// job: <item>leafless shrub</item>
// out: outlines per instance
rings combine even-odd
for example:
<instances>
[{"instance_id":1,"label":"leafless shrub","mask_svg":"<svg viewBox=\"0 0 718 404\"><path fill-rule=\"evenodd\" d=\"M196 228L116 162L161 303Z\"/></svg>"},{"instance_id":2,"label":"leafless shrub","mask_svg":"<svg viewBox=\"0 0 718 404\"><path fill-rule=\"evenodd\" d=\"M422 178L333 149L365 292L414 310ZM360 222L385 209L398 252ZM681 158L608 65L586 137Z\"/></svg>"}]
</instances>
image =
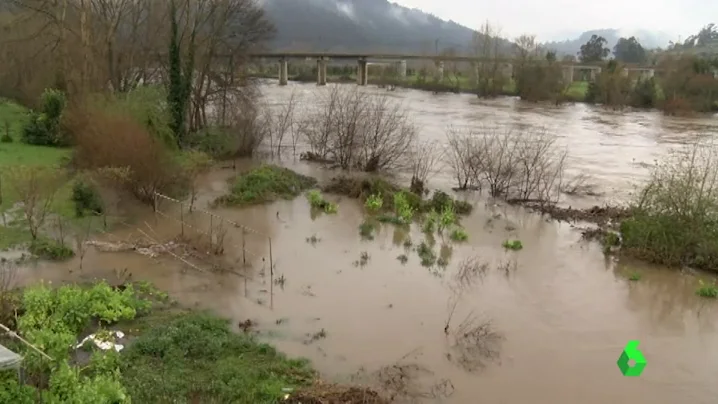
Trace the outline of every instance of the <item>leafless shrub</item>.
<instances>
[{"instance_id":1,"label":"leafless shrub","mask_svg":"<svg viewBox=\"0 0 718 404\"><path fill-rule=\"evenodd\" d=\"M288 132L291 137L293 150L296 154L296 137L294 132L295 126L295 119L294 115L296 107L297 99L295 91L293 91L285 104L278 108L273 108L269 105L265 106L263 118L267 129L267 135L272 156L276 153L277 157L281 157L285 136Z\"/></svg>"},{"instance_id":2,"label":"leafless shrub","mask_svg":"<svg viewBox=\"0 0 718 404\"><path fill-rule=\"evenodd\" d=\"M503 336L495 330L489 320L481 321L471 313L450 333L451 352L447 355L450 360L456 363L467 371L472 372L483 369L488 361L495 361L499 359L500 355L500 345L503 340Z\"/></svg>"},{"instance_id":3,"label":"leafless shrub","mask_svg":"<svg viewBox=\"0 0 718 404\"><path fill-rule=\"evenodd\" d=\"M449 167L453 174L455 180L459 189L467 189L473 186L477 176L474 170L473 160L477 157L473 153L478 149L475 145L475 137L471 131L463 131L457 128L449 127L447 134L447 143L445 149L445 153Z\"/></svg>"},{"instance_id":4,"label":"leafless shrub","mask_svg":"<svg viewBox=\"0 0 718 404\"><path fill-rule=\"evenodd\" d=\"M16 285L16 280L18 271L18 267L15 263L5 259L0 259L0 322L4 324L8 324L13 321L16 315L15 310L17 307L17 300L12 292Z\"/></svg>"},{"instance_id":5,"label":"leafless shrub","mask_svg":"<svg viewBox=\"0 0 718 404\"><path fill-rule=\"evenodd\" d=\"M422 399L444 399L450 397L455 389L450 379L443 379L435 381L433 372L424 366L408 359L412 357L418 357L421 353L421 347L411 351L395 362L390 365L384 366L370 374L362 375L370 377L367 381L378 386L379 391L388 398L389 402L404 401L415 402ZM357 376L365 372L361 370ZM427 388L430 383L431 387Z\"/></svg>"},{"instance_id":6,"label":"leafless shrub","mask_svg":"<svg viewBox=\"0 0 718 404\"><path fill-rule=\"evenodd\" d=\"M51 211L53 202L57 193L65 180L65 173L57 168L37 166L13 166L4 168L7 182L22 204L22 210L26 224L33 240L37 239L40 229L44 224Z\"/></svg>"},{"instance_id":7,"label":"leafless shrub","mask_svg":"<svg viewBox=\"0 0 718 404\"><path fill-rule=\"evenodd\" d=\"M458 270L454 276L454 280L457 286L464 288L470 287L474 285L476 281L484 278L489 268L489 264L481 261L476 257L469 257L462 260L459 264Z\"/></svg>"},{"instance_id":8,"label":"leafless shrub","mask_svg":"<svg viewBox=\"0 0 718 404\"><path fill-rule=\"evenodd\" d=\"M411 169L412 173L411 184L411 190L421 196L424 192L426 184L430 176L434 174L438 163L442 156L437 151L439 150L438 143L434 141L427 142L418 142L411 147Z\"/></svg>"},{"instance_id":9,"label":"leafless shrub","mask_svg":"<svg viewBox=\"0 0 718 404\"><path fill-rule=\"evenodd\" d=\"M561 191L562 192L567 195L583 195L594 196L599 194L594 190L594 185L590 183L591 176L585 173L581 173L570 179L566 181L562 184Z\"/></svg>"},{"instance_id":10,"label":"leafless shrub","mask_svg":"<svg viewBox=\"0 0 718 404\"><path fill-rule=\"evenodd\" d=\"M517 269L517 262L514 260L510 260L508 261L502 262L497 266L497 270L503 273L504 273L504 275L508 276Z\"/></svg>"},{"instance_id":11,"label":"leafless shrub","mask_svg":"<svg viewBox=\"0 0 718 404\"><path fill-rule=\"evenodd\" d=\"M223 219L214 231L213 231L211 235L212 239L210 243L211 245L211 250L212 254L216 255L220 255L224 254L225 248L225 240L228 230L224 223Z\"/></svg>"},{"instance_id":12,"label":"leafless shrub","mask_svg":"<svg viewBox=\"0 0 718 404\"><path fill-rule=\"evenodd\" d=\"M2 259L0 262L0 296L14 289L16 285L17 274L18 272L18 268L16 264L10 260Z\"/></svg>"},{"instance_id":13,"label":"leafless shrub","mask_svg":"<svg viewBox=\"0 0 718 404\"><path fill-rule=\"evenodd\" d=\"M91 214L87 216L86 222L80 230L75 233L75 247L76 253L79 258L79 269L82 270L83 268L83 261L87 251L88 246L87 241L89 240L92 223L93 215Z\"/></svg>"},{"instance_id":14,"label":"leafless shrub","mask_svg":"<svg viewBox=\"0 0 718 404\"><path fill-rule=\"evenodd\" d=\"M332 86L327 93L320 96L318 106L307 114L300 126L311 148L312 153L319 158L332 161L344 169L357 169L369 172L405 167L409 165L407 157L416 137L416 129L410 122L404 109L385 95L367 93L355 88Z\"/></svg>"},{"instance_id":15,"label":"leafless shrub","mask_svg":"<svg viewBox=\"0 0 718 404\"><path fill-rule=\"evenodd\" d=\"M245 157L251 157L265 140L269 136L270 130L267 124L266 117L255 102L251 99L240 98L234 101L232 111L236 112L228 118L228 124L230 132L234 134L230 147L234 159Z\"/></svg>"},{"instance_id":16,"label":"leafless shrub","mask_svg":"<svg viewBox=\"0 0 718 404\"><path fill-rule=\"evenodd\" d=\"M493 197L502 197L516 201L537 202L551 204L557 202L562 181L567 153L556 145L556 137L543 130L519 132L506 128L483 128L477 131L452 128L447 131L449 161L459 188L464 189L471 187L481 188L485 184Z\"/></svg>"}]
</instances>

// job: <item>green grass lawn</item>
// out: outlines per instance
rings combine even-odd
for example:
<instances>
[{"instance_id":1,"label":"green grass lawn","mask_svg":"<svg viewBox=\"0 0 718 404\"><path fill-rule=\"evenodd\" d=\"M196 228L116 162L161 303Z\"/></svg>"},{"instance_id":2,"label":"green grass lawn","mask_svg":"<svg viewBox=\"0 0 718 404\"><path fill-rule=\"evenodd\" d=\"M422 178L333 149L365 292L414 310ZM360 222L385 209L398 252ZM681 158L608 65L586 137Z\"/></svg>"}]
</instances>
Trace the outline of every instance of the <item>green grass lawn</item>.
<instances>
[{"instance_id":1,"label":"green grass lawn","mask_svg":"<svg viewBox=\"0 0 718 404\"><path fill-rule=\"evenodd\" d=\"M13 139L12 143L0 143L0 191L2 191L2 200L0 204L0 212L8 211L18 200L17 195L5 180L3 176L7 167L25 165L62 166L71 155L71 148L58 148L28 145L21 142L21 131L28 118L28 110L20 105L0 99L0 137L8 131ZM18 228L4 227L0 221L0 251L21 243L29 241L29 233ZM71 192L71 185L69 180L56 196L53 207L54 211L66 217L72 217L75 212L70 198Z\"/></svg>"},{"instance_id":2,"label":"green grass lawn","mask_svg":"<svg viewBox=\"0 0 718 404\"><path fill-rule=\"evenodd\" d=\"M584 101L588 90L589 82L581 81L573 81L566 92L566 96L569 100L579 102Z\"/></svg>"}]
</instances>

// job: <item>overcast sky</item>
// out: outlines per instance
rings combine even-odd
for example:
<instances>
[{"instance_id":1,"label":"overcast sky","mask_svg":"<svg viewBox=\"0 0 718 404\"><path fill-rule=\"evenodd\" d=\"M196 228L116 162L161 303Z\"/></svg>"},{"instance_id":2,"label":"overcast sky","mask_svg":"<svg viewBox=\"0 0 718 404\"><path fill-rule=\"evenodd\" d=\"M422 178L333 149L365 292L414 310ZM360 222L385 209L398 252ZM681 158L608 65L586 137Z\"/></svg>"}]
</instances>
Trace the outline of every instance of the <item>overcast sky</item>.
<instances>
[{"instance_id":1,"label":"overcast sky","mask_svg":"<svg viewBox=\"0 0 718 404\"><path fill-rule=\"evenodd\" d=\"M718 22L718 0L604 0L600 1L582 0L452 0L389 0L407 7L418 8L444 19L450 19L468 27L477 28L487 19L493 24L498 24L506 37L514 37L524 33L536 34L541 40L566 39L582 32L593 29L612 28L627 30L644 29L664 32L678 39L695 33L703 26L711 22Z\"/></svg>"}]
</instances>

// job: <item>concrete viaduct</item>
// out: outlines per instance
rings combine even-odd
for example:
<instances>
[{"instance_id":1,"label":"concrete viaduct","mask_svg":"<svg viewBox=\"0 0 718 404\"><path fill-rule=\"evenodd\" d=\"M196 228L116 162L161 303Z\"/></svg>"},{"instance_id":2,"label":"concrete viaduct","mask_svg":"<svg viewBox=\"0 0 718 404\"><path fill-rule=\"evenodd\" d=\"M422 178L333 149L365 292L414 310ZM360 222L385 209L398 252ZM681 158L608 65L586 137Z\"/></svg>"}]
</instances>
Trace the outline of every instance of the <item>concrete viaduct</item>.
<instances>
[{"instance_id":1,"label":"concrete viaduct","mask_svg":"<svg viewBox=\"0 0 718 404\"><path fill-rule=\"evenodd\" d=\"M288 85L288 60L300 60L315 59L317 63L317 85L327 85L327 61L332 60L357 60L357 84L361 86L368 85L368 65L374 63L388 64L387 62L396 63L399 76L404 80L407 70L407 60L426 60L433 61L437 67L437 78L440 82L443 78L445 62L470 62L474 67L478 78L479 66L483 63L500 63L506 68L511 69L516 60L511 58L499 59L494 59L466 56L436 56L397 54L366 53L362 54L354 53L297 52L254 52L251 57L257 59L268 59L277 60L279 64L279 85ZM558 62L563 68L564 79L569 82L574 82L574 71L589 71L591 80L595 80L605 62L599 63L584 64L565 62ZM631 71L640 73L644 77L653 77L655 73L655 68L651 66L626 65L624 69L624 75Z\"/></svg>"}]
</instances>

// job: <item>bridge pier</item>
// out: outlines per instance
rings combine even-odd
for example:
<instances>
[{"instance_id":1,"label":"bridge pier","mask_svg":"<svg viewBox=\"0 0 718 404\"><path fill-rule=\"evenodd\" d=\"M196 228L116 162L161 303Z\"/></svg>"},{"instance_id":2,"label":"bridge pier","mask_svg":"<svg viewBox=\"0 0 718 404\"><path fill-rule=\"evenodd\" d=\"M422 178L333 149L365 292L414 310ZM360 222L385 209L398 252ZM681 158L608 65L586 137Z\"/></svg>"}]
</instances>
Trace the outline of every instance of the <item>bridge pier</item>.
<instances>
[{"instance_id":1,"label":"bridge pier","mask_svg":"<svg viewBox=\"0 0 718 404\"><path fill-rule=\"evenodd\" d=\"M597 68L592 68L590 71L590 80L591 82L595 82L597 78L597 75L600 75L601 71L601 68L599 67L595 67Z\"/></svg>"},{"instance_id":2,"label":"bridge pier","mask_svg":"<svg viewBox=\"0 0 718 404\"><path fill-rule=\"evenodd\" d=\"M442 61L438 61L437 64L437 73L436 78L438 82L443 82L444 76L444 62Z\"/></svg>"},{"instance_id":3,"label":"bridge pier","mask_svg":"<svg viewBox=\"0 0 718 404\"><path fill-rule=\"evenodd\" d=\"M358 59L357 78L357 84L360 86L366 86L368 83L368 64L366 59Z\"/></svg>"},{"instance_id":4,"label":"bridge pier","mask_svg":"<svg viewBox=\"0 0 718 404\"><path fill-rule=\"evenodd\" d=\"M320 57L317 61L317 85L322 86L327 84L327 60L322 57Z\"/></svg>"},{"instance_id":5,"label":"bridge pier","mask_svg":"<svg viewBox=\"0 0 718 404\"><path fill-rule=\"evenodd\" d=\"M574 82L574 67L571 65L567 66L564 66L563 71L563 78L565 83L570 84Z\"/></svg>"},{"instance_id":6,"label":"bridge pier","mask_svg":"<svg viewBox=\"0 0 718 404\"><path fill-rule=\"evenodd\" d=\"M279 85L282 86L286 86L288 83L288 63L286 59L280 59L279 64Z\"/></svg>"},{"instance_id":7,"label":"bridge pier","mask_svg":"<svg viewBox=\"0 0 718 404\"><path fill-rule=\"evenodd\" d=\"M406 60L402 60L398 62L398 73L399 77L401 80L405 80L407 75L407 64Z\"/></svg>"}]
</instances>

